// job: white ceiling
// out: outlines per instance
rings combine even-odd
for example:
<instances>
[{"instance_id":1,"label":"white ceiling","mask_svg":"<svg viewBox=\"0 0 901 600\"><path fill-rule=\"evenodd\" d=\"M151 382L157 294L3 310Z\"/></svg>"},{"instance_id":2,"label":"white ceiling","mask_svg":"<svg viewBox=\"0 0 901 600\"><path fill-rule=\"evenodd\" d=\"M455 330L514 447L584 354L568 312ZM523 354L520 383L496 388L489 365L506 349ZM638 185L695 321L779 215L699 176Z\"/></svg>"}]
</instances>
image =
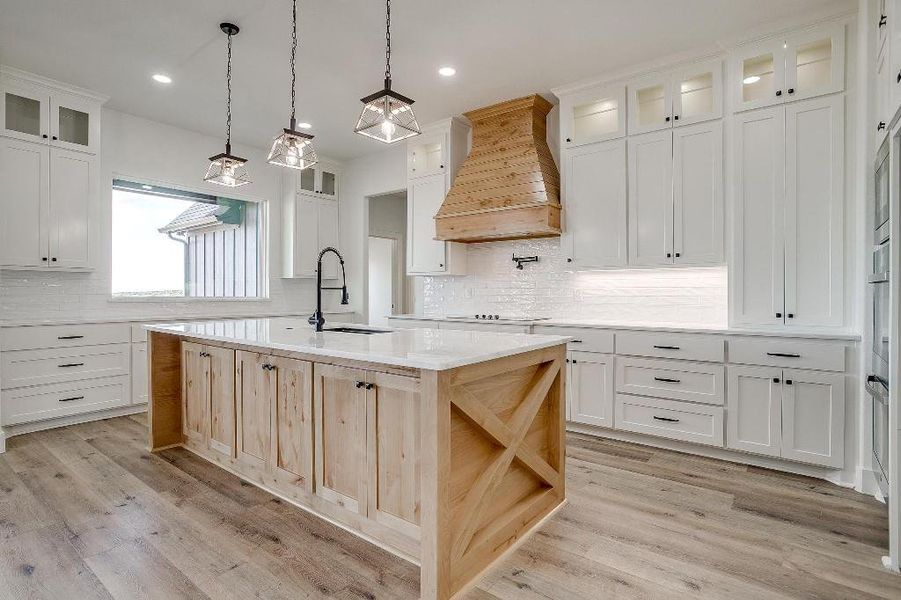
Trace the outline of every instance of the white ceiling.
<instances>
[{"instance_id":1,"label":"white ceiling","mask_svg":"<svg viewBox=\"0 0 901 600\"><path fill-rule=\"evenodd\" d=\"M231 20L243 29L234 41L233 92L233 139L261 148L288 123L289 111L290 1L283 0L0 0L0 62L110 95L111 108L219 137L224 134L225 37L218 28L219 21ZM703 47L741 34L763 24L852 4L841 0L434 0L394 0L392 4L393 88L417 100L414 108L422 124L484 105L551 88L670 54ZM384 4L378 0L300 0L298 120L311 122L320 154L344 159L382 149L379 143L351 133L361 105L358 99L381 88L384 64ZM171 74L175 83L165 87L149 79L155 71ZM457 76L446 80L436 73L442 64L457 67Z\"/></svg>"}]
</instances>

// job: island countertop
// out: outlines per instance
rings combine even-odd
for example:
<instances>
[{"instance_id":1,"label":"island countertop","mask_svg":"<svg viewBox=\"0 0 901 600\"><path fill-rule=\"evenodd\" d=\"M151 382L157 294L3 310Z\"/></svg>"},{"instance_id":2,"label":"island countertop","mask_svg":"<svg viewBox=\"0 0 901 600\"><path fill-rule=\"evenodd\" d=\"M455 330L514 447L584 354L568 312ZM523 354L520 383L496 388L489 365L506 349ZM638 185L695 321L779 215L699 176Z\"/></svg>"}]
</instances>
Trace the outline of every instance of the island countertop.
<instances>
[{"instance_id":1,"label":"island countertop","mask_svg":"<svg viewBox=\"0 0 901 600\"><path fill-rule=\"evenodd\" d=\"M239 344L261 348L303 353L318 356L378 363L395 366L441 371L555 346L566 343L570 338L566 336L427 329L386 329L382 332L373 334L346 333L331 331L316 333L303 318L249 318L146 325L147 330L206 341ZM336 324L356 328L369 328L362 326Z\"/></svg>"}]
</instances>

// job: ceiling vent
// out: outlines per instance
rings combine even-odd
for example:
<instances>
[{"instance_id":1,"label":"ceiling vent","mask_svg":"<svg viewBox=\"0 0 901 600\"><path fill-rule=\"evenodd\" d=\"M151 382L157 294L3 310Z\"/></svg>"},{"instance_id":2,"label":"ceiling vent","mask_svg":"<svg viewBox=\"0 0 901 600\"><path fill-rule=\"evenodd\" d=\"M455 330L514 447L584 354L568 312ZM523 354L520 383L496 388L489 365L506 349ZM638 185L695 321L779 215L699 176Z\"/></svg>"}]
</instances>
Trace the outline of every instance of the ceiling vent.
<instances>
[{"instance_id":1,"label":"ceiling vent","mask_svg":"<svg viewBox=\"0 0 901 600\"><path fill-rule=\"evenodd\" d=\"M561 232L560 221L560 191L559 174L546 141L546 116L553 106L538 94L464 113L473 125L471 152L460 168L451 188L435 218L437 239L460 242L477 242L559 236Z\"/></svg>"}]
</instances>

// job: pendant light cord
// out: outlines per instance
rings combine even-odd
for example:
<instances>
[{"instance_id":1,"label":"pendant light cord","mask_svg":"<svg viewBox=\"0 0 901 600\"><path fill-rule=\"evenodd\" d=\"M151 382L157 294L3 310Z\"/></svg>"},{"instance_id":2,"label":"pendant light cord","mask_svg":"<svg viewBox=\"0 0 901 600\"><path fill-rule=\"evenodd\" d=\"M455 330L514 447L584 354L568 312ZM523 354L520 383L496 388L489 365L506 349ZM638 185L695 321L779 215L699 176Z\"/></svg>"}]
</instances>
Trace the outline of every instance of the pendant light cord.
<instances>
[{"instance_id":1,"label":"pendant light cord","mask_svg":"<svg viewBox=\"0 0 901 600\"><path fill-rule=\"evenodd\" d=\"M386 64L385 77L386 81L390 81L391 77L390 61L391 55L391 38L390 34L391 18L391 0L386 0Z\"/></svg>"},{"instance_id":2,"label":"pendant light cord","mask_svg":"<svg viewBox=\"0 0 901 600\"><path fill-rule=\"evenodd\" d=\"M227 68L227 130L227 135L226 146L230 149L231 122L232 118L231 107L231 86L232 70L231 66L232 48L232 34L228 33Z\"/></svg>"},{"instance_id":3,"label":"pendant light cord","mask_svg":"<svg viewBox=\"0 0 901 600\"><path fill-rule=\"evenodd\" d=\"M291 84L291 127L294 128L295 119L296 87L296 55L298 39L297 36L297 0L293 0L293 34L292 41L291 64L292 77Z\"/></svg>"}]
</instances>

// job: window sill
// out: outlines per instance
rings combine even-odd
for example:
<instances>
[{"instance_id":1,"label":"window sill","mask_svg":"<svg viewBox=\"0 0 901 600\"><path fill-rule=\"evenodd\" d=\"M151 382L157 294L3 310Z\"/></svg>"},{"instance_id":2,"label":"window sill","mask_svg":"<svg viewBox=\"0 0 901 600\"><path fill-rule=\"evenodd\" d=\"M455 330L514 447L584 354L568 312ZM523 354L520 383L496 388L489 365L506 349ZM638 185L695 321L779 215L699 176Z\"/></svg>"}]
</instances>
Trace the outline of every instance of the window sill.
<instances>
[{"instance_id":1,"label":"window sill","mask_svg":"<svg viewBox=\"0 0 901 600\"><path fill-rule=\"evenodd\" d=\"M187 304L208 303L264 303L271 302L271 298L265 297L193 297L137 296L133 297L129 296L125 297L110 296L108 301L112 303L162 303L166 304L170 303L177 304L183 303Z\"/></svg>"}]
</instances>

